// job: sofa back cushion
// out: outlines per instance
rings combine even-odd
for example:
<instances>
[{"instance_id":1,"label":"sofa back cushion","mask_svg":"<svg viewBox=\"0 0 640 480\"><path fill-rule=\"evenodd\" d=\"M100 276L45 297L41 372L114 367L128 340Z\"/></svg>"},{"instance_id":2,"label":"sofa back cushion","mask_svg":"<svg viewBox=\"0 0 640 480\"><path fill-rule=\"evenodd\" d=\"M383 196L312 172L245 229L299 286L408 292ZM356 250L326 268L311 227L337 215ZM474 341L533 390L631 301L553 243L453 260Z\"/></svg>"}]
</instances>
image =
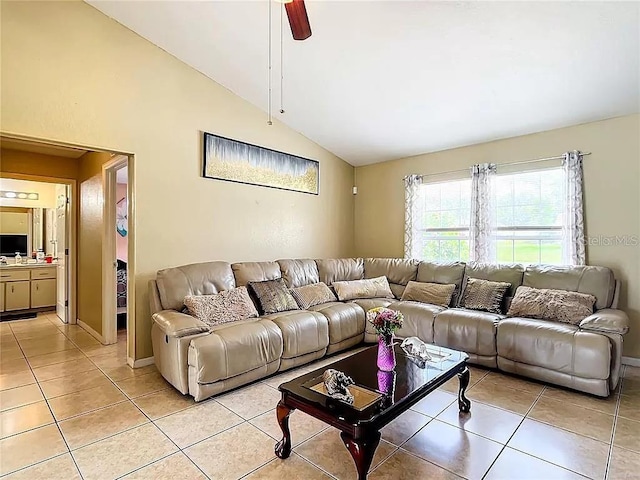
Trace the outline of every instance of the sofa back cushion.
<instances>
[{"instance_id":1,"label":"sofa back cushion","mask_svg":"<svg viewBox=\"0 0 640 480\"><path fill-rule=\"evenodd\" d=\"M362 258L344 258L340 259L320 259L316 261L319 273L319 281L331 286L335 281L344 281L359 280L364 278L364 263Z\"/></svg>"},{"instance_id":2,"label":"sofa back cushion","mask_svg":"<svg viewBox=\"0 0 640 480\"><path fill-rule=\"evenodd\" d=\"M235 263L231 265L237 286L245 286L250 282L259 282L281 278L281 273L279 265L277 262L243 262L241 263Z\"/></svg>"},{"instance_id":3,"label":"sofa back cushion","mask_svg":"<svg viewBox=\"0 0 640 480\"><path fill-rule=\"evenodd\" d=\"M291 289L307 285L319 283L319 277L318 268L315 260L309 259L286 259L282 260L276 260L280 267L282 277L286 285Z\"/></svg>"},{"instance_id":4,"label":"sofa back cushion","mask_svg":"<svg viewBox=\"0 0 640 480\"><path fill-rule=\"evenodd\" d=\"M465 263L461 262L419 262L416 281L426 283L451 284L457 285L452 297L451 306L457 305L458 299L462 290L465 268Z\"/></svg>"},{"instance_id":5,"label":"sofa back cushion","mask_svg":"<svg viewBox=\"0 0 640 480\"><path fill-rule=\"evenodd\" d=\"M364 260L364 279L386 276L392 290L397 299L401 297L405 286L411 281L415 281L418 269L418 261L395 258L368 258Z\"/></svg>"},{"instance_id":6,"label":"sofa back cushion","mask_svg":"<svg viewBox=\"0 0 640 480\"><path fill-rule=\"evenodd\" d=\"M231 265L226 262L206 262L165 269L158 271L156 281L163 309L181 310L184 305L184 298L189 295L210 295L235 288L236 284Z\"/></svg>"},{"instance_id":7,"label":"sofa back cushion","mask_svg":"<svg viewBox=\"0 0 640 480\"><path fill-rule=\"evenodd\" d=\"M596 299L596 310L611 306L615 289L615 279L612 271L608 267L592 266L562 266L540 265L530 265L525 270L523 285L536 288L566 290L593 295Z\"/></svg>"}]
</instances>

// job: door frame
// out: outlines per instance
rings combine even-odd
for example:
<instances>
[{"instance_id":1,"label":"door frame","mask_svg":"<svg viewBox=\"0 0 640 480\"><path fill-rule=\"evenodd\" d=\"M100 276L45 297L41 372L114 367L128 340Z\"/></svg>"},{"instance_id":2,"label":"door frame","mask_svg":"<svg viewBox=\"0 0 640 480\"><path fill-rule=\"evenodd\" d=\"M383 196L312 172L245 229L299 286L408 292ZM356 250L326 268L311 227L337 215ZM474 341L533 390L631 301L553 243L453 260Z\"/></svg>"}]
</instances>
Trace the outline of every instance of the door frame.
<instances>
[{"instance_id":1,"label":"door frame","mask_svg":"<svg viewBox=\"0 0 640 480\"><path fill-rule=\"evenodd\" d=\"M115 266L117 261L116 238L116 208L117 196L116 187L117 183L116 172L126 165L128 169L127 192L127 216L128 220L127 237L128 260L127 267L127 337L128 341L131 324L129 320L134 309L135 302L133 292L133 283L130 279L135 279L132 269L131 257L134 234L131 221L133 206L131 199L131 186L132 182L130 156L122 154L118 154L111 160L102 165L103 191L104 198L103 211L102 282L103 286L102 303L102 316L103 338L105 344L112 344L117 342L117 297L116 274Z\"/></svg>"},{"instance_id":2,"label":"door frame","mask_svg":"<svg viewBox=\"0 0 640 480\"><path fill-rule=\"evenodd\" d=\"M69 241L68 243L70 252L68 260L67 276L66 281L66 291L68 303L68 316L66 324L77 324L77 261L78 257L77 242L77 226L76 222L77 216L78 194L77 181L72 179L8 172L1 172L0 177L4 178L66 185L70 187L69 206L69 214L65 220L66 229L69 234Z\"/></svg>"},{"instance_id":3,"label":"door frame","mask_svg":"<svg viewBox=\"0 0 640 480\"><path fill-rule=\"evenodd\" d=\"M136 225L135 218L135 157L134 153L85 144L76 143L36 137L0 130L0 138L22 140L37 144L63 147L67 147L96 152L106 152L118 155L124 155L128 157L128 220L131 233L128 242L128 278L133 280L127 282L127 361L130 366L138 366L135 361L136 343L136 296L135 273L136 269L135 236L132 226ZM77 323L77 270L78 266L77 247L77 232L79 193L79 187L76 179L66 179L52 177L50 181L56 183L69 183L72 187L72 200L78 200L72 203L74 224L72 247L75 252L70 261L73 265L71 269L73 274L71 291L74 295L74 301L70 303L70 312L74 311L70 323ZM25 179L36 178L48 178L7 172L1 174L7 178ZM103 334L100 342L104 343L105 326L103 321Z\"/></svg>"}]
</instances>

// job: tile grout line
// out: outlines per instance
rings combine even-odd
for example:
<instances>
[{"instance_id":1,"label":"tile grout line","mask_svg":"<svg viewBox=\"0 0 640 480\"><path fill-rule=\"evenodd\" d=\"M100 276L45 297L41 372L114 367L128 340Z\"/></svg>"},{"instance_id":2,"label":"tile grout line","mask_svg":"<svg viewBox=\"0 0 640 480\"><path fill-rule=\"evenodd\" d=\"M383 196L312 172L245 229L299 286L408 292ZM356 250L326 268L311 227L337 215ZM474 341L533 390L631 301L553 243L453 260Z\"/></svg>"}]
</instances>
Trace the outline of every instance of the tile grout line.
<instances>
[{"instance_id":1,"label":"tile grout line","mask_svg":"<svg viewBox=\"0 0 640 480\"><path fill-rule=\"evenodd\" d=\"M623 369L620 373L619 386L619 393L618 391L614 417L614 421L610 439L610 443L609 450L607 458L604 478L605 480L609 478L613 453L614 443L616 430L619 417L619 412L621 400L624 381L624 375L626 372L627 366L625 365Z\"/></svg>"},{"instance_id":2,"label":"tile grout line","mask_svg":"<svg viewBox=\"0 0 640 480\"><path fill-rule=\"evenodd\" d=\"M69 454L73 463L81 478L84 478L75 459L71 453L71 450L67 441L58 423L47 398L40 384L35 375L31 366L27 360L27 363L37 385L44 399L53 421L53 425L57 428L58 432L64 443L68 451L58 456ZM26 361L26 356L16 336L16 340L21 351L25 357ZM47 461L52 458L56 458L57 456L54 456L42 461ZM25 469L30 467L35 464L31 464L24 467ZM15 333L11 327L10 327L14 336L15 338ZM50 320L46 319L51 323L54 324Z\"/></svg>"},{"instance_id":3,"label":"tile grout line","mask_svg":"<svg viewBox=\"0 0 640 480\"><path fill-rule=\"evenodd\" d=\"M515 435L524 422L528 417L529 413L533 410L547 388L547 386L543 386L536 398L527 411L522 417L517 427L502 446L498 454L482 477L483 479L487 476L491 469L507 447L508 444Z\"/></svg>"}]
</instances>

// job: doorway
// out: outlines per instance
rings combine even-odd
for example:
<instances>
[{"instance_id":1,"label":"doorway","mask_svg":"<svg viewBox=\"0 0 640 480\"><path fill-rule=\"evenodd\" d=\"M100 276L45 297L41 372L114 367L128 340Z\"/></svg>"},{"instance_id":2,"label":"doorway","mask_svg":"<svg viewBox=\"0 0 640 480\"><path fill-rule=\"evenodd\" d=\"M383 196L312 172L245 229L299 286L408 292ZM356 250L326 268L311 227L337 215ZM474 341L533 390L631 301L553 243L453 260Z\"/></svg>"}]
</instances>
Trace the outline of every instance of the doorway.
<instances>
[{"instance_id":1,"label":"doorway","mask_svg":"<svg viewBox=\"0 0 640 480\"><path fill-rule=\"evenodd\" d=\"M56 183L51 179L3 174L0 180L0 247L2 278L0 284L0 316L5 320L32 318L39 314L57 318L62 323L69 323L73 293L71 287L73 280L72 270L68 268L74 235L71 211L73 203L72 184Z\"/></svg>"},{"instance_id":2,"label":"doorway","mask_svg":"<svg viewBox=\"0 0 640 480\"><path fill-rule=\"evenodd\" d=\"M131 274L129 258L131 233L129 221L129 214L131 206L129 195L131 189L130 180L129 157L125 155L116 155L111 161L103 165L103 176L105 188L104 217L104 233L103 266L104 281L103 300L103 321L105 336L108 343L125 341L129 332L129 323L132 301L129 279Z\"/></svg>"}]
</instances>

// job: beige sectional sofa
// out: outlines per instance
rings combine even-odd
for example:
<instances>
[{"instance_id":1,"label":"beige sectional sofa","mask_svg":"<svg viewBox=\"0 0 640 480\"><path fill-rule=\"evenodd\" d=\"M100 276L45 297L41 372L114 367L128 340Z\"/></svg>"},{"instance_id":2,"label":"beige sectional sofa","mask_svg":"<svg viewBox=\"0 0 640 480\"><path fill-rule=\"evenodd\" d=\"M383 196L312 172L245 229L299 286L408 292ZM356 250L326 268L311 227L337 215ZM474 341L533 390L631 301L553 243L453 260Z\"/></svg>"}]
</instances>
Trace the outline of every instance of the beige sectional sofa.
<instances>
[{"instance_id":1,"label":"beige sectional sofa","mask_svg":"<svg viewBox=\"0 0 640 480\"><path fill-rule=\"evenodd\" d=\"M375 333L365 321L365 312L373 307L384 306L401 311L406 319L398 337L417 336L426 342L467 352L472 363L521 375L605 397L617 386L620 372L623 335L629 330L626 313L616 309L620 284L609 268L592 266L574 267L436 263L399 259L371 258L345 258L341 259L298 259L243 263L209 262L161 270L150 284L150 301L153 320L152 337L155 363L162 375L182 393L192 395L197 401L261 378L302 365L365 342L376 342ZM182 311L185 296L211 294L256 282L281 278L290 289L323 281L330 286L333 282L373 278L386 275L395 298L374 298L321 304L306 310L293 310L211 327ZM518 286L567 290L590 294L596 297L596 312L577 325L526 318L508 318L504 315L458 308L468 277L511 283L505 302L504 312ZM449 308L410 301L400 301L408 281L456 284L456 292Z\"/></svg>"}]
</instances>

